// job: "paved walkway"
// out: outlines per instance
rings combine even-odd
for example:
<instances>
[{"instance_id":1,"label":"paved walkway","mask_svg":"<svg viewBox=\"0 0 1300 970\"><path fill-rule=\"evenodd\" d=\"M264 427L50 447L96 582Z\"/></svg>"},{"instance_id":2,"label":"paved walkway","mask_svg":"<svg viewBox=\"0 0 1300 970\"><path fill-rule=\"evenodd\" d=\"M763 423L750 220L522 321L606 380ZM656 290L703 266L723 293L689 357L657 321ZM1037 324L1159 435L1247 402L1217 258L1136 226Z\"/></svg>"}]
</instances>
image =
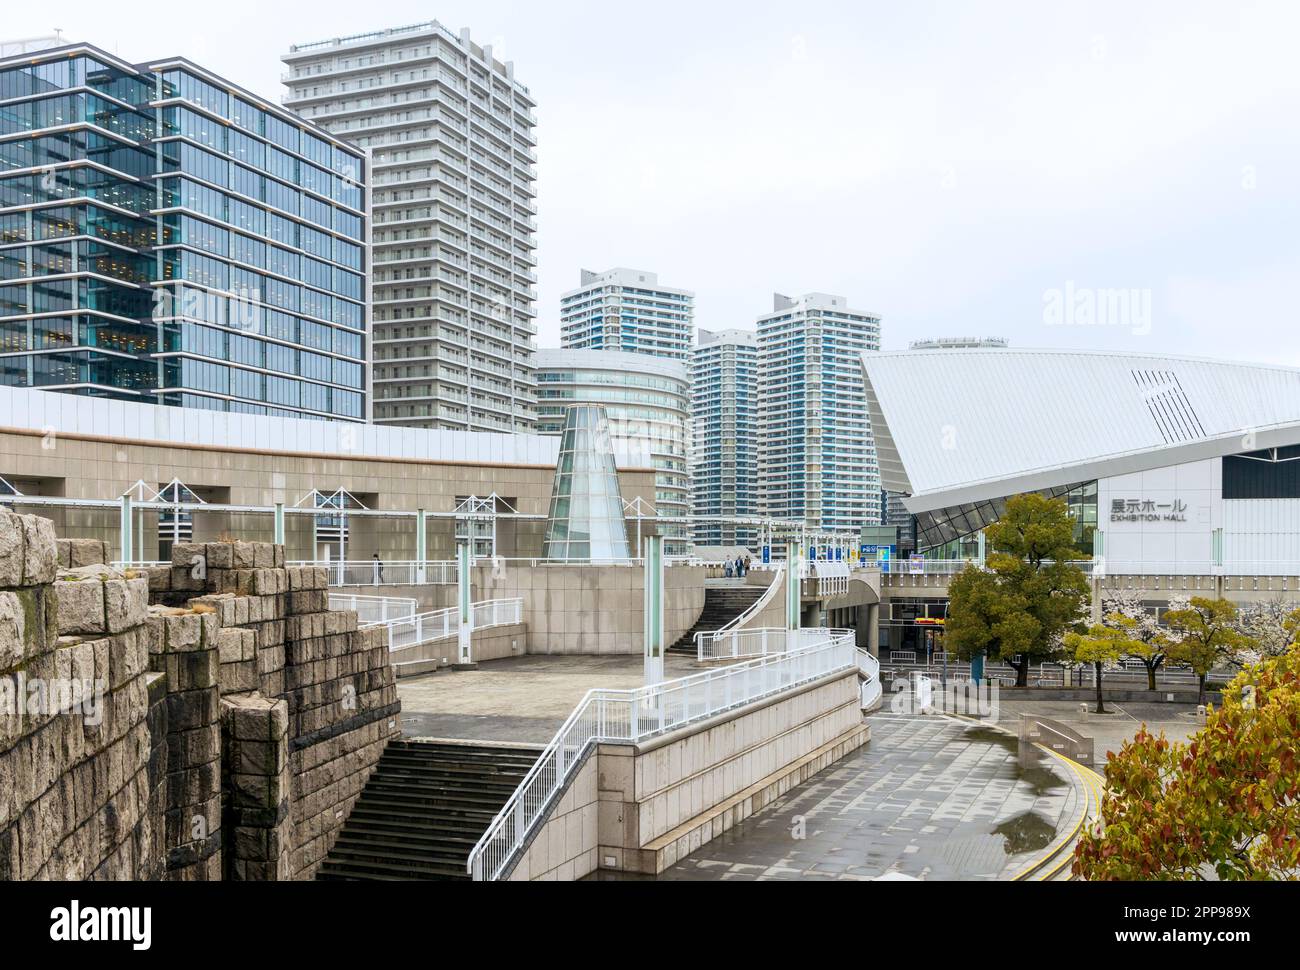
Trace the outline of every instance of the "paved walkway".
<instances>
[{"instance_id":1,"label":"paved walkway","mask_svg":"<svg viewBox=\"0 0 1300 970\"><path fill-rule=\"evenodd\" d=\"M472 671L444 670L424 677L399 680L398 685L403 732L407 736L546 744L590 689L596 688L627 689L642 686L643 662L639 655L602 657L530 655L487 663ZM700 672L692 658L668 654L665 660L666 677L681 677Z\"/></svg>"},{"instance_id":2,"label":"paved walkway","mask_svg":"<svg viewBox=\"0 0 1300 970\"><path fill-rule=\"evenodd\" d=\"M938 717L881 714L870 717L873 738L863 748L824 771L656 878L663 880L745 880L1008 879L1042 856L1057 837L1073 828L1085 797L1077 779L1057 760L1032 748L1022 762L1017 739L985 726Z\"/></svg>"},{"instance_id":3,"label":"paved walkway","mask_svg":"<svg viewBox=\"0 0 1300 970\"><path fill-rule=\"evenodd\" d=\"M1079 714L1080 703L1087 703L1089 711L1094 709L1096 702L1019 700L1000 699L998 725L1013 732L1017 732L1020 713L1031 713L1060 721L1094 740L1094 768L1103 772L1108 752L1118 752L1125 741L1131 739L1144 723L1152 734L1164 733L1169 739L1183 741L1204 726L1203 722L1189 716L1196 710L1194 705L1155 702L1107 701L1105 706L1110 715Z\"/></svg>"}]
</instances>

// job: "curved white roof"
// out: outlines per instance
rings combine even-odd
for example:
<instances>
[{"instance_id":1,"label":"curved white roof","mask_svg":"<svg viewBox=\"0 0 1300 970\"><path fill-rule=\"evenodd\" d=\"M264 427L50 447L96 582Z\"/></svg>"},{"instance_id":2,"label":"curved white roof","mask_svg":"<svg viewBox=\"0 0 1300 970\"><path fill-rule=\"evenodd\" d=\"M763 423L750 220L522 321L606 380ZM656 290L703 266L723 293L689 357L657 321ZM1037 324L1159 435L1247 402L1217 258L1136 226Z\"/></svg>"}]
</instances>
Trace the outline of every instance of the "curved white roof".
<instances>
[{"instance_id":1,"label":"curved white roof","mask_svg":"<svg viewBox=\"0 0 1300 970\"><path fill-rule=\"evenodd\" d=\"M1300 443L1300 370L1270 365L1234 363L1194 358L1100 352L1011 349L942 350L863 354L869 404L883 487L913 496L905 503L914 512L1228 454Z\"/></svg>"}]
</instances>

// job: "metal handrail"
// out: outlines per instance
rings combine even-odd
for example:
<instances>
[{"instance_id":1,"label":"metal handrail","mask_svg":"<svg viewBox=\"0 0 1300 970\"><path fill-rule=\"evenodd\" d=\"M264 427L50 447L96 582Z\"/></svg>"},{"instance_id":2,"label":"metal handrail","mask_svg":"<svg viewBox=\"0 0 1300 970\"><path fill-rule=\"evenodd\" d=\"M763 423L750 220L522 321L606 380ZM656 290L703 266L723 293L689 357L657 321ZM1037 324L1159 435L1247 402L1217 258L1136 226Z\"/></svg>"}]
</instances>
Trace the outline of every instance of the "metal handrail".
<instances>
[{"instance_id":1,"label":"metal handrail","mask_svg":"<svg viewBox=\"0 0 1300 970\"><path fill-rule=\"evenodd\" d=\"M453 607L373 625L385 627L389 651L413 647L434 640L448 638L459 633L459 608ZM488 601L472 604L472 629L476 630L522 622L523 606L522 598Z\"/></svg>"},{"instance_id":2,"label":"metal handrail","mask_svg":"<svg viewBox=\"0 0 1300 970\"><path fill-rule=\"evenodd\" d=\"M329 610L334 611L353 611L357 613L359 626L365 627L410 618L417 614L417 600L413 598L372 596L344 593L329 593L328 598Z\"/></svg>"},{"instance_id":3,"label":"metal handrail","mask_svg":"<svg viewBox=\"0 0 1300 970\"><path fill-rule=\"evenodd\" d=\"M883 689L880 676L880 667L879 660L867 650L858 647L858 669L864 680L861 690L861 706L863 710L872 710L883 696Z\"/></svg>"},{"instance_id":4,"label":"metal handrail","mask_svg":"<svg viewBox=\"0 0 1300 970\"><path fill-rule=\"evenodd\" d=\"M697 658L702 661L706 659L703 639L707 637L717 639L719 635L743 628L744 624L760 614L779 591L781 579L785 571L783 565L777 565L774 571L774 578L760 598L743 612L716 631L702 631L696 634Z\"/></svg>"},{"instance_id":5,"label":"metal handrail","mask_svg":"<svg viewBox=\"0 0 1300 970\"><path fill-rule=\"evenodd\" d=\"M581 763L587 751L596 743L636 743L806 684L837 671L854 669L857 663L852 632L812 630L823 635L816 643L785 653L769 656L634 690L592 689L567 719L470 853L466 871L476 880L494 880L500 877Z\"/></svg>"}]
</instances>

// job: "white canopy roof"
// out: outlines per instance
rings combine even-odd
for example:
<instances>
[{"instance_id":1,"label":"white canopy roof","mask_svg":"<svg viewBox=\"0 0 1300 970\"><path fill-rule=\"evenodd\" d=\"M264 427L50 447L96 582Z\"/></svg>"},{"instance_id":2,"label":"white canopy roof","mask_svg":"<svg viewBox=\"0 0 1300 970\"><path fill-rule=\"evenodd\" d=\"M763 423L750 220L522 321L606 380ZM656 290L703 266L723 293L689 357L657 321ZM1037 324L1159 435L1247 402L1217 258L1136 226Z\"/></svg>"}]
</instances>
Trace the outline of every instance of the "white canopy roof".
<instances>
[{"instance_id":1,"label":"white canopy roof","mask_svg":"<svg viewBox=\"0 0 1300 970\"><path fill-rule=\"evenodd\" d=\"M863 354L868 399L883 487L913 496L904 503L915 512L1218 456L1300 443L1300 370L1271 365L1232 363L1193 358L1099 352L1016 349L944 349Z\"/></svg>"}]
</instances>

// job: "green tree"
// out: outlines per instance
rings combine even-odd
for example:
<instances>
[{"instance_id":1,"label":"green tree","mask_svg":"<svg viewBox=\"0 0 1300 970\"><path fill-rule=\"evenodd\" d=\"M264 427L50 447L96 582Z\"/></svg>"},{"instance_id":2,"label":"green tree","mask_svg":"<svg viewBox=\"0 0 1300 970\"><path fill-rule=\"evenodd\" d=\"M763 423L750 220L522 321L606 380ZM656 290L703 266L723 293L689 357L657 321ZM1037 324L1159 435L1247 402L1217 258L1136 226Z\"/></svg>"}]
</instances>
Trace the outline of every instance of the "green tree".
<instances>
[{"instance_id":1,"label":"green tree","mask_svg":"<svg viewBox=\"0 0 1300 970\"><path fill-rule=\"evenodd\" d=\"M1108 623L1092 625L1086 633L1067 632L1064 637L1065 648L1076 662L1094 665L1096 693L1096 713L1105 714L1103 694L1103 672L1106 667L1114 664L1122 657L1133 653L1142 647L1141 643L1132 637L1131 632L1137 623L1130 618L1117 613L1107 618Z\"/></svg>"},{"instance_id":2,"label":"green tree","mask_svg":"<svg viewBox=\"0 0 1300 970\"><path fill-rule=\"evenodd\" d=\"M1243 669L1225 690L1223 708L1210 710L1205 727L1185 743L1152 736L1145 728L1108 759L1100 826L1083 834L1075 850L1074 873L1090 880L1300 879L1300 758L1295 740L1300 736L1300 646L1287 652Z\"/></svg>"},{"instance_id":3,"label":"green tree","mask_svg":"<svg viewBox=\"0 0 1300 970\"><path fill-rule=\"evenodd\" d=\"M985 571L970 565L949 583L949 607L945 633L946 647L967 661L981 653L991 659L1006 661L1017 670L1016 686L1027 686L1029 667L1060 655L1064 633L1076 627L1080 612L1089 600L1088 582L1081 569L1069 562L1079 554L1074 545L1074 527L1065 502L1033 493L1009 498L1004 516L985 530L990 550Z\"/></svg>"},{"instance_id":4,"label":"green tree","mask_svg":"<svg viewBox=\"0 0 1300 970\"><path fill-rule=\"evenodd\" d=\"M1237 608L1231 601L1221 598L1192 597L1186 609L1171 610L1165 613L1165 621L1180 639L1169 651L1170 659L1191 666L1198 678L1198 704L1205 704L1207 675L1220 662L1235 660L1238 655L1255 647L1255 639L1240 631Z\"/></svg>"}]
</instances>

